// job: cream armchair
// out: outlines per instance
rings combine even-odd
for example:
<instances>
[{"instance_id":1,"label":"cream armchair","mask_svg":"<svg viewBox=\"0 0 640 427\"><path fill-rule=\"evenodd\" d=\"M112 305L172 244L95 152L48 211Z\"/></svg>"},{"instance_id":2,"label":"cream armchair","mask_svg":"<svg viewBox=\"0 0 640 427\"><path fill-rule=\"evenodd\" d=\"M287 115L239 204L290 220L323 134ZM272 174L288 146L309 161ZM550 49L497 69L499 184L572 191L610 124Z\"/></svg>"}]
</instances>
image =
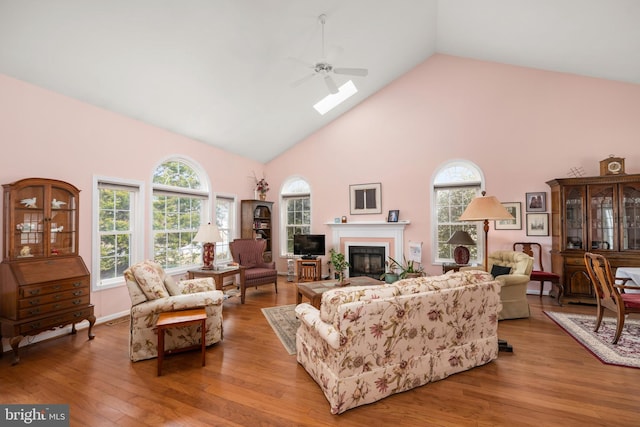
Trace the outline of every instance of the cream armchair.
<instances>
[{"instance_id":1,"label":"cream armchair","mask_svg":"<svg viewBox=\"0 0 640 427\"><path fill-rule=\"evenodd\" d=\"M530 313L526 296L527 286L530 281L530 277L533 266L533 258L528 255L521 252L511 251L497 251L490 254L487 260L488 270L501 285L501 295L502 309L499 314L499 320L523 318L529 317ZM464 267L460 270L478 269L483 267Z\"/></svg>"},{"instance_id":2,"label":"cream armchair","mask_svg":"<svg viewBox=\"0 0 640 427\"><path fill-rule=\"evenodd\" d=\"M204 308L207 314L205 339L207 346L222 340L222 304L224 297L223 292L216 289L212 278L202 278L175 282L171 276L166 275L160 265L152 261L145 261L125 269L124 276L132 302L131 315L129 352L131 361L137 361L157 357L157 334L155 327L159 314L163 312L200 308ZM199 344L201 335L199 325L172 329L165 337L165 350L171 350Z\"/></svg>"}]
</instances>

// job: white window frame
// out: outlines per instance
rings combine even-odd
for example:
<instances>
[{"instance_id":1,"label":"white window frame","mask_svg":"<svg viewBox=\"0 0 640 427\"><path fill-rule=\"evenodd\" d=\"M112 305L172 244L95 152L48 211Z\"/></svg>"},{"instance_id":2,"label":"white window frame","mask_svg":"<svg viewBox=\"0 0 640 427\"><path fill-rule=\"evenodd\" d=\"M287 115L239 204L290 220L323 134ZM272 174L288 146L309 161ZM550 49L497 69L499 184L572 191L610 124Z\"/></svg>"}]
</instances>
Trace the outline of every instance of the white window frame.
<instances>
[{"instance_id":1,"label":"white window frame","mask_svg":"<svg viewBox=\"0 0 640 427\"><path fill-rule=\"evenodd\" d=\"M100 188L109 187L130 191L132 196L131 204L130 233L131 237L129 250L130 264L142 261L144 254L144 182L113 177L99 176L95 175L93 179L92 190L93 217L92 222L92 291L99 291L125 285L123 276L101 280L101 252L100 247L102 234L99 229L100 223Z\"/></svg>"},{"instance_id":2,"label":"white window frame","mask_svg":"<svg viewBox=\"0 0 640 427\"><path fill-rule=\"evenodd\" d=\"M306 178L299 176L293 176L284 181L280 195L280 224L281 224L279 232L280 236L280 256L290 258L294 254L287 251L288 246L287 241L287 231L289 227L287 211L287 205L289 200L307 198L309 202L309 223L301 226L309 226L309 233L311 233L312 222L312 195L311 186ZM284 191L293 181L304 181L309 188L308 192L301 192L297 193ZM300 226L299 224L295 226Z\"/></svg>"},{"instance_id":3,"label":"white window frame","mask_svg":"<svg viewBox=\"0 0 640 427\"><path fill-rule=\"evenodd\" d=\"M217 211L218 201L223 200L228 202L230 206L230 209L228 221L229 227L225 230L228 237L227 248L228 249L228 244L238 236L237 229L237 196L228 194L216 194L215 197L214 208L213 212L215 212L214 216L216 223L220 230L224 239L225 228L220 225L217 220ZM218 248L219 242L216 245L216 255L214 261L215 265L225 264L230 262L233 260L229 249L228 253L230 255L226 258L218 258Z\"/></svg>"},{"instance_id":4,"label":"white window frame","mask_svg":"<svg viewBox=\"0 0 640 427\"><path fill-rule=\"evenodd\" d=\"M485 187L485 179L481 169L473 162L463 159L456 159L447 162L442 165L434 172L431 182L431 211L432 237L431 246L433 249L431 256L433 265L439 265L445 263L454 263L454 258L439 258L438 235L438 210L436 194L438 189L471 187L476 189L476 196L479 196ZM479 181L475 180L440 183L436 182L440 174L450 168L455 168L462 167L474 171L479 177ZM484 236L481 223L476 221L459 223L465 225L476 228L477 242L476 240L477 255L476 259L471 259L469 263L478 263L484 256L483 250Z\"/></svg>"},{"instance_id":5,"label":"white window frame","mask_svg":"<svg viewBox=\"0 0 640 427\"><path fill-rule=\"evenodd\" d=\"M153 229L154 199L156 195L180 196L198 198L202 198L200 217L202 222L210 217L212 198L210 192L210 185L208 176L204 169L195 161L186 157L180 156L169 156L161 161L152 169L150 182L152 188L150 202L150 229L149 252L155 260L155 237L158 230ZM198 175L202 189L192 189L184 187L177 187L154 183L154 176L157 168L168 162L181 162L188 166ZM166 273L173 275L178 275L183 273L190 269L198 267L203 263L201 258L192 264L173 267L163 267ZM200 224L197 224L194 228L183 231L191 232L195 235Z\"/></svg>"}]
</instances>

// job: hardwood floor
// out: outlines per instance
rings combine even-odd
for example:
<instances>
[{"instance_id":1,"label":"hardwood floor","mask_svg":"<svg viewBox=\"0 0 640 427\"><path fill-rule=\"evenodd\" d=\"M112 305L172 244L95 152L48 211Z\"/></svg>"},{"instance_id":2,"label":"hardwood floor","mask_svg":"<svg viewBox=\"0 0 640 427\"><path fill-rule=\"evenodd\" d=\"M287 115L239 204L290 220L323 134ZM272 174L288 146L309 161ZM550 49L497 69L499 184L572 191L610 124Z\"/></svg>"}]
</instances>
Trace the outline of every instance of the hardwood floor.
<instances>
[{"instance_id":1,"label":"hardwood floor","mask_svg":"<svg viewBox=\"0 0 640 427\"><path fill-rule=\"evenodd\" d=\"M241 305L238 297L224 302L224 340L207 349L206 367L202 367L198 351L168 356L163 365L163 376L156 377L156 359L132 363L128 359L128 323L95 326L95 340L87 342L86 331L38 343L21 349L21 364L10 367L11 356L7 353L0 361L0 402L7 404L33 404L70 403L71 426L200 426L310 426L415 425L440 426L640 426L640 370L604 365L545 316L543 310L594 313L594 307L573 305L559 307L548 297L528 296L532 311L531 318L499 322L499 335L514 346L514 354L503 353L492 363L404 393L394 395L376 403L355 408L337 416L331 415L328 404L318 386L285 350L262 315L260 308L295 303L295 285L281 278L277 296L269 286L248 290L246 304Z\"/></svg>"}]
</instances>

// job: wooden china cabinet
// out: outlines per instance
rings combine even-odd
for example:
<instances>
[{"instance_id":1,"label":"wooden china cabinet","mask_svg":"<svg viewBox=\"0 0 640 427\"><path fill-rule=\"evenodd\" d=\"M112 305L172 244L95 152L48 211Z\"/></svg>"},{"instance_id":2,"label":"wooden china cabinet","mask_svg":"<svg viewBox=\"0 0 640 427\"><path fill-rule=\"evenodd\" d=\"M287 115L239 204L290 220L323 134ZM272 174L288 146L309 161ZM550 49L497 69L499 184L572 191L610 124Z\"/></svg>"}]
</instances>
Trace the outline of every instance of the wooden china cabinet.
<instances>
[{"instance_id":1,"label":"wooden china cabinet","mask_svg":"<svg viewBox=\"0 0 640 427\"><path fill-rule=\"evenodd\" d=\"M19 346L24 337L36 335L44 331L72 324L72 334L76 333L75 324L84 320L89 320L88 337L93 340L92 328L95 322L94 310L90 300L90 274L82 258L78 255L79 191L75 186L62 181L38 178L27 178L4 186L4 210L3 220L4 242L4 257L0 267L0 337L8 337L13 351L13 365L19 362Z\"/></svg>"},{"instance_id":2,"label":"wooden china cabinet","mask_svg":"<svg viewBox=\"0 0 640 427\"><path fill-rule=\"evenodd\" d=\"M552 241L551 260L553 272L559 274L564 290L563 301L586 303L595 303L594 291L586 270L584 259L585 251L599 253L608 258L614 271L618 267L640 267L640 174L633 175L610 175L606 176L556 179L547 182L551 189L551 229Z\"/></svg>"}]
</instances>

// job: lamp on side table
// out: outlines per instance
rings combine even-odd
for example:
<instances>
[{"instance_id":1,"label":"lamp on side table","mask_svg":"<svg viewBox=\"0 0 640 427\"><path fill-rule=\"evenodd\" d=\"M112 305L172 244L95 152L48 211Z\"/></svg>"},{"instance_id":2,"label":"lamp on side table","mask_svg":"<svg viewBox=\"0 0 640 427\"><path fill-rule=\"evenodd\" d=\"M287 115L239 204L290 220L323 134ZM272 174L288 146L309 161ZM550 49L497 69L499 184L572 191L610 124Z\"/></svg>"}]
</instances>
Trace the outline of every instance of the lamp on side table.
<instances>
[{"instance_id":1,"label":"lamp on side table","mask_svg":"<svg viewBox=\"0 0 640 427\"><path fill-rule=\"evenodd\" d=\"M210 223L206 225L201 225L193 241L202 243L203 249L203 264L201 268L204 270L213 270L213 263L215 255L215 243L224 241L217 226Z\"/></svg>"}]
</instances>

